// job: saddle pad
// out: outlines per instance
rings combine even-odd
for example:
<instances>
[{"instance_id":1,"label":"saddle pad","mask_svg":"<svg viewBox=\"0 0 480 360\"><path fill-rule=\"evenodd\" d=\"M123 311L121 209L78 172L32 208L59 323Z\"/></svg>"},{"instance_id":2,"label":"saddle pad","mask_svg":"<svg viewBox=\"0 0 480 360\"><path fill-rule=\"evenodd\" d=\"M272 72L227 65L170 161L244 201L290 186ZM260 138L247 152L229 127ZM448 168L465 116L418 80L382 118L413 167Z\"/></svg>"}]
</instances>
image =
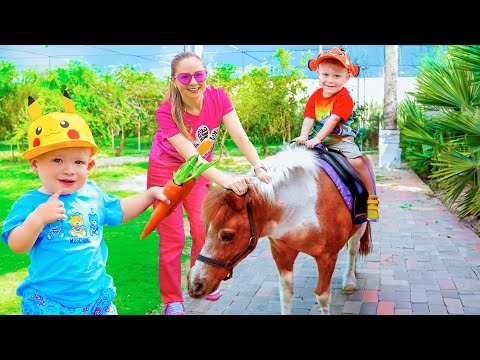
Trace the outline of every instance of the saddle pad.
<instances>
[{"instance_id":1,"label":"saddle pad","mask_svg":"<svg viewBox=\"0 0 480 360\"><path fill-rule=\"evenodd\" d=\"M332 167L332 166L328 164L325 160L319 158L319 164L325 171L332 180L339 191L348 208L350 212L352 212L353 198L351 193L348 188L340 178L339 176ZM361 219L356 221L356 223L362 223L366 221L366 219ZM355 186L361 191L360 185L355 181Z\"/></svg>"}]
</instances>

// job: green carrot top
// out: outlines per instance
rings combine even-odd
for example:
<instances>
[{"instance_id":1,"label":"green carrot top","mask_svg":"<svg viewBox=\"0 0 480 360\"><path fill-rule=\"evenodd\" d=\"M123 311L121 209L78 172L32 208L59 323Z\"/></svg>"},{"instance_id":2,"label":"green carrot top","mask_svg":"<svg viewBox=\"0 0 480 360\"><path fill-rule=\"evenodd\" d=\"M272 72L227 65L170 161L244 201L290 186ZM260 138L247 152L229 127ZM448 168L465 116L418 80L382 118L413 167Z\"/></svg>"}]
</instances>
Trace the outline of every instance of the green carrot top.
<instances>
[{"instance_id":1,"label":"green carrot top","mask_svg":"<svg viewBox=\"0 0 480 360\"><path fill-rule=\"evenodd\" d=\"M216 159L214 162L207 163L201 163L197 165L199 154L197 154L192 156L175 172L173 177L173 181L176 185L180 185L191 179L197 180L202 173L209 168L217 163Z\"/></svg>"},{"instance_id":2,"label":"green carrot top","mask_svg":"<svg viewBox=\"0 0 480 360\"><path fill-rule=\"evenodd\" d=\"M187 181L190 174L198 160L198 158L199 154L197 154L192 156L175 172L173 177L173 181L176 185L180 185Z\"/></svg>"}]
</instances>

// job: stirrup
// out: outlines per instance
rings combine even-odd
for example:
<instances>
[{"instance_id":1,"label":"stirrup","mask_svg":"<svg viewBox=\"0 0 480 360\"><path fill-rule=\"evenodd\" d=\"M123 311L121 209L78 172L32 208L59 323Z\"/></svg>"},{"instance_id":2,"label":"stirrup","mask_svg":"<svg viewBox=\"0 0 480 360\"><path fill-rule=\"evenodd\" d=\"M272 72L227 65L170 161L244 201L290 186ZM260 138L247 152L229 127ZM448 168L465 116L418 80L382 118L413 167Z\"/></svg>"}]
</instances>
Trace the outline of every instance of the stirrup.
<instances>
[{"instance_id":1,"label":"stirrup","mask_svg":"<svg viewBox=\"0 0 480 360\"><path fill-rule=\"evenodd\" d=\"M379 202L378 199L378 195L369 195L369 197L367 201L367 220L371 222L378 222L379 218L378 206Z\"/></svg>"}]
</instances>

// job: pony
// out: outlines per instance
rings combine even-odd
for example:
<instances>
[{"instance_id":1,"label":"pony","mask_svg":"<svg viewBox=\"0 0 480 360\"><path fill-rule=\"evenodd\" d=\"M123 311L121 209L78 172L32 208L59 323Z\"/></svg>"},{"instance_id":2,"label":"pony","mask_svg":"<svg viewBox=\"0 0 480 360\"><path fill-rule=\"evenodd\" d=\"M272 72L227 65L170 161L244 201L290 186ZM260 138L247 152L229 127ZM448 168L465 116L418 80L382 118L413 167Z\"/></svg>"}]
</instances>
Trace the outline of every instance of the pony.
<instances>
[{"instance_id":1,"label":"pony","mask_svg":"<svg viewBox=\"0 0 480 360\"><path fill-rule=\"evenodd\" d=\"M321 166L315 152L302 145L291 143L283 145L279 152L264 159L264 164L272 176L268 184L257 179L251 170L248 174L250 181L249 187L245 195L239 196L232 191L218 186L208 185L208 193L202 206L202 210L206 231L206 241L194 265L187 273L187 285L189 296L193 298L201 298L217 289L221 281L230 279L235 266L253 251L259 238L265 237L269 239L272 256L278 270L281 314L288 315L292 313L293 283L293 270L295 260L300 252L308 254L315 259L318 269L318 282L314 292L322 314L328 314L331 296L330 283L340 250L346 246L348 250L348 266L343 276L342 291L350 294L355 290L356 280L356 265L359 255L366 255L372 251L370 222L355 224L348 206L333 181ZM370 169L373 175L373 167L370 158L364 155Z\"/></svg>"}]
</instances>

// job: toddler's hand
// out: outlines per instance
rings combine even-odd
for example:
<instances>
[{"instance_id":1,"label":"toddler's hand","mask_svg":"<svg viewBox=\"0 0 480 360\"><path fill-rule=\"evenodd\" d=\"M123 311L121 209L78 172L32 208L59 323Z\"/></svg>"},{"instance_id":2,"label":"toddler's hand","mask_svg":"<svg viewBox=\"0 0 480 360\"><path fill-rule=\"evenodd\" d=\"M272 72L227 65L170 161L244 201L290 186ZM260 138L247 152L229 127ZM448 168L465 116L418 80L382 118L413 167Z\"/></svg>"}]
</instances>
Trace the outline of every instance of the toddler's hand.
<instances>
[{"instance_id":1,"label":"toddler's hand","mask_svg":"<svg viewBox=\"0 0 480 360\"><path fill-rule=\"evenodd\" d=\"M300 136L295 139L295 140L297 144L305 144L308 139L308 136Z\"/></svg>"},{"instance_id":2,"label":"toddler's hand","mask_svg":"<svg viewBox=\"0 0 480 360\"><path fill-rule=\"evenodd\" d=\"M55 221L63 219L64 220L68 218L65 214L66 211L63 202L58 199L63 190L59 190L50 196L51 197L44 203L37 207L35 212L38 217L43 224L49 224Z\"/></svg>"},{"instance_id":3,"label":"toddler's hand","mask_svg":"<svg viewBox=\"0 0 480 360\"><path fill-rule=\"evenodd\" d=\"M154 186L149 189L152 192L155 199L163 202L167 204L170 204L170 200L167 197L163 192L163 187L158 186Z\"/></svg>"},{"instance_id":4,"label":"toddler's hand","mask_svg":"<svg viewBox=\"0 0 480 360\"><path fill-rule=\"evenodd\" d=\"M320 140L316 137L313 138L305 142L305 146L309 148L314 148L317 144L321 143L321 140Z\"/></svg>"}]
</instances>

